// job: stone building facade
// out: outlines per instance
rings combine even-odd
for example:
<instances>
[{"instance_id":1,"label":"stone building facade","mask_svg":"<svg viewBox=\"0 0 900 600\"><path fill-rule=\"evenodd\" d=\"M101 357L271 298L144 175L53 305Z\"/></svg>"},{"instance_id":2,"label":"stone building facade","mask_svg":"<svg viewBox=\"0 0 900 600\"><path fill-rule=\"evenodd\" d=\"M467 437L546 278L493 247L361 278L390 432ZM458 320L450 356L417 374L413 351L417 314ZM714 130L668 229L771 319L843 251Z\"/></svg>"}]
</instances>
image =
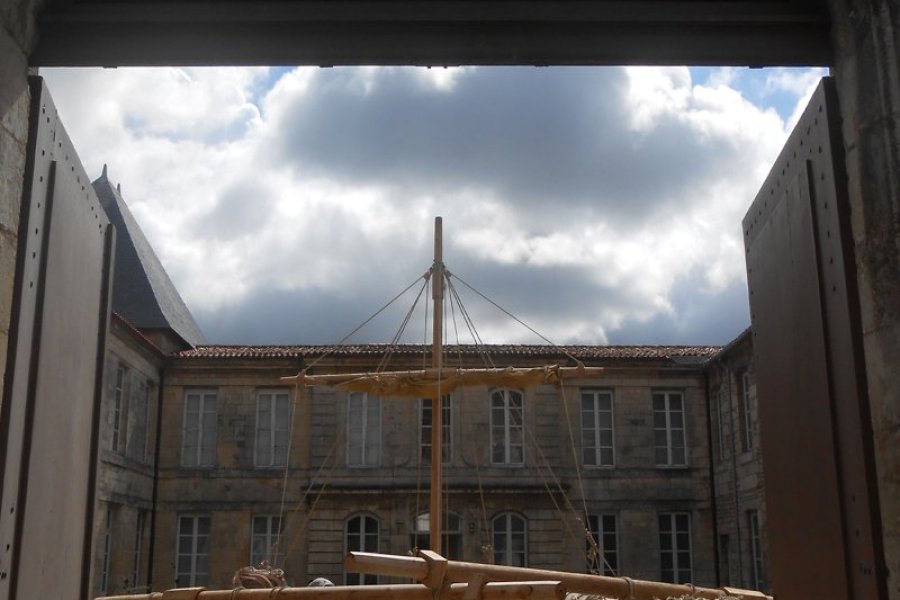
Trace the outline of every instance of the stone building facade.
<instances>
[{"instance_id":1,"label":"stone building facade","mask_svg":"<svg viewBox=\"0 0 900 600\"><path fill-rule=\"evenodd\" d=\"M118 314L111 319L104 378L105 386L100 418L103 425L99 444L96 518L94 522L95 549L93 559L93 594L98 595L146 590L149 571L155 476L155 462L161 368L164 354Z\"/></svg>"},{"instance_id":2,"label":"stone building facade","mask_svg":"<svg viewBox=\"0 0 900 600\"><path fill-rule=\"evenodd\" d=\"M899 26L894 0L852 3L845 0L825 0L814 3L828 9L824 23L831 51L829 62L837 83L841 109L853 253L847 255L857 267L851 281L860 305L866 382L876 473L873 479L880 501L872 511L881 524L876 530L876 569L883 597L900 598L900 502L896 502L900 484L900 368L900 271L897 244L900 221L896 190L900 188L900 134L898 104L900 79L895 76ZM92 43L73 43L93 55L79 63L109 66L130 64L271 62L275 46L266 43L261 21L284 30L292 50L286 55L298 64L333 64L333 60L317 60L335 43L345 61L378 64L377 51L404 47L395 43L380 46L372 37L353 44L339 44L331 34L314 43L298 45L282 23L247 6L242 14L256 18L238 39L214 10L202 16L175 3L168 7L169 22L133 2L117 21L88 3L54 3L43 0L13 0L0 6L0 260L4 263L0 280L0 358L7 355L7 342L14 341L13 264L25 261L19 242L25 235L20 218L26 161L25 142L29 116L27 76L42 62L33 56L40 42L52 43L74 30L83 31ZM735 30L700 37L688 44L649 44L632 30L623 43L603 35L587 36L607 43L605 52L592 53L563 35L544 45L526 38L536 30L503 21L499 32L529 52L504 52L503 45L489 45L481 60L493 63L503 60L531 64L558 64L561 50L566 49L572 62L666 62L734 63L746 40ZM422 48L405 50L407 56L390 62L450 64L467 63L463 48L476 48L463 42L456 48L441 36L421 36L419 28L411 27L408 34L441 46L445 60L428 60ZM803 52L795 46L767 45L788 65ZM195 25L194 45L181 46L172 42L185 28ZM761 24L776 38L779 30L795 34L795 27L772 21ZM119 28L123 23L151 33L135 41ZM675 7L676 20L666 27L684 32L685 16ZM775 11L811 3L758 3ZM721 57L714 60L690 59L688 48ZM62 26L54 10L68 14L79 26ZM687 21L708 21L704 6ZM648 34L650 39L663 40L667 31L665 27ZM470 35L470 28L457 28L461 36ZM550 12L543 22L551 22L556 16ZM220 44L210 44L207 40L228 40ZM385 28L397 25L387 18ZM94 19L78 13L79 7ZM367 10L379 10L372 2Z\"/></svg>"},{"instance_id":3,"label":"stone building facade","mask_svg":"<svg viewBox=\"0 0 900 600\"><path fill-rule=\"evenodd\" d=\"M117 231L112 294L112 311L106 345L97 460L97 480L90 593L94 596L147 591L153 570L155 502L157 486L157 437L167 425L159 421L164 365L168 355L203 341L202 334L126 205L117 186L112 185L104 166L103 174L92 184L101 205Z\"/></svg>"},{"instance_id":4,"label":"stone building facade","mask_svg":"<svg viewBox=\"0 0 900 600\"><path fill-rule=\"evenodd\" d=\"M768 535L766 525L765 486L758 421L756 383L751 332L749 328L725 347L708 364L711 429L711 460L716 502L716 532L719 558L718 565L720 581L725 585L772 591L768 575Z\"/></svg>"},{"instance_id":5,"label":"stone building facade","mask_svg":"<svg viewBox=\"0 0 900 600\"><path fill-rule=\"evenodd\" d=\"M431 403L420 398L383 398L321 387L295 388L281 380L306 368L311 373L372 372L382 365L388 346L205 346L200 331L105 171L93 187L118 232L112 318L108 338L101 420L92 594L106 595L198 585L227 589L237 568L266 561L283 568L294 585L322 575L338 583L373 583L379 578L344 573L343 556L352 549L404 554L428 545ZM483 366L485 352L500 366L528 367L579 362L604 369L602 376L567 380L564 386L460 388L447 397L444 408L444 554L450 558L712 585L768 588L764 504L751 341L748 331L724 348L671 346L529 346L447 347L445 365L464 368ZM388 369L415 369L431 362L427 346L392 347Z\"/></svg>"},{"instance_id":6,"label":"stone building facade","mask_svg":"<svg viewBox=\"0 0 900 600\"><path fill-rule=\"evenodd\" d=\"M203 347L172 355L166 366L162 408L153 588L198 584L227 588L236 569L262 557L283 565L296 585L318 576L353 584L359 579L343 572L343 556L349 548L404 554L427 540L429 460L430 402L414 398L382 398L321 388L299 390L284 386L279 380L317 359L317 373L375 369L385 346L344 346L323 359L320 347ZM589 366L607 367L604 377L568 381L564 387L542 386L530 389L476 387L454 391L445 410L445 555L467 561L491 560L543 568L623 574L638 578L716 583L713 505L710 482L705 363L718 349L690 347L579 347L566 349ZM540 346L499 346L486 349L500 365L533 366L569 360L556 349ZM413 368L423 360L422 347L402 347L392 368ZM584 514L605 560L589 566ZM478 359L473 349L463 349L464 362Z\"/></svg>"}]
</instances>

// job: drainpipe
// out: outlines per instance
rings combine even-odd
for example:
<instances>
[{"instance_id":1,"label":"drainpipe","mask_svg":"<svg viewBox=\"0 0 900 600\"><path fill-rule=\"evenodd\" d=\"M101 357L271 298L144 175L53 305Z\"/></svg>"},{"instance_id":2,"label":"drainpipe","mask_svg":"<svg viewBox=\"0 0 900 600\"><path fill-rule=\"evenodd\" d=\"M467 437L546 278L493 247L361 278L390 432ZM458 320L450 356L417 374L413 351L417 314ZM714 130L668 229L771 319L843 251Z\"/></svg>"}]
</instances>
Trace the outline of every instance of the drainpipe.
<instances>
[{"instance_id":1,"label":"drainpipe","mask_svg":"<svg viewBox=\"0 0 900 600\"><path fill-rule=\"evenodd\" d=\"M704 373L706 393L706 416L707 434L708 454L709 458L708 465L709 473L713 536L714 558L715 579L717 587L721 587L720 558L718 524L718 515L716 495L713 436L712 436L711 405L710 380L708 369L704 369Z\"/></svg>"},{"instance_id":2,"label":"drainpipe","mask_svg":"<svg viewBox=\"0 0 900 600\"><path fill-rule=\"evenodd\" d=\"M730 369L726 368L720 359L718 364L723 368L727 383L727 396L729 400L729 416L731 433L732 469L732 478L733 498L735 513L735 523L737 542L737 557L740 587L745 587L744 580L744 574L742 561L743 555L743 548L741 532L741 523L740 500L738 494L737 461L737 450L735 441L737 437L735 426L734 409L735 404L732 395L732 373Z\"/></svg>"},{"instance_id":3,"label":"drainpipe","mask_svg":"<svg viewBox=\"0 0 900 600\"><path fill-rule=\"evenodd\" d=\"M152 499L150 519L150 530L148 550L147 589L152 589L155 547L155 539L157 508L161 438L163 403L165 380L165 369L168 361L164 359L159 369L159 373L156 428L153 473Z\"/></svg>"}]
</instances>

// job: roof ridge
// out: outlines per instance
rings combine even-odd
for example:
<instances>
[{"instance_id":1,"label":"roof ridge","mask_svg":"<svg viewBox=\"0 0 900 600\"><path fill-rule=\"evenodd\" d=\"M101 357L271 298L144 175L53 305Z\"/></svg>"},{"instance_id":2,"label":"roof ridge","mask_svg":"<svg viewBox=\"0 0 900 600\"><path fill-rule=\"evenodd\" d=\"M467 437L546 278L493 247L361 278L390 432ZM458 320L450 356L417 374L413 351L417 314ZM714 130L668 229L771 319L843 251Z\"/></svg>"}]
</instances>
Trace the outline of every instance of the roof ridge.
<instances>
[{"instance_id":1,"label":"roof ridge","mask_svg":"<svg viewBox=\"0 0 900 600\"><path fill-rule=\"evenodd\" d=\"M445 347L460 349L467 354L474 356L485 349L494 355L517 356L562 356L568 352L579 358L615 359L666 359L690 357L708 358L718 353L722 347L718 345L582 345L565 347L535 344L482 344L452 344ZM240 358L253 359L276 358L300 358L328 353L339 356L369 356L381 354L389 344L375 343L360 344L329 345L321 344L268 345L226 344L206 344L172 354L177 358L192 359L215 358ZM407 344L395 346L394 353L406 356L419 353L429 348L428 344Z\"/></svg>"}]
</instances>

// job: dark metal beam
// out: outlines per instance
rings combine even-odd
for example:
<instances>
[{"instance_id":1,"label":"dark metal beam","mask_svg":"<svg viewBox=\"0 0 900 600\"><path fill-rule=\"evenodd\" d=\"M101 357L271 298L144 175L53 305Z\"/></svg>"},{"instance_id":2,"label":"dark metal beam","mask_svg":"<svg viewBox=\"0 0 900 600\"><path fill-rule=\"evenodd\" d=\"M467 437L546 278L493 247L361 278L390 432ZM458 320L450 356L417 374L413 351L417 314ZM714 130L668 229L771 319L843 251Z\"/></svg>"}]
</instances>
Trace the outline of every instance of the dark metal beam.
<instances>
[{"instance_id":1,"label":"dark metal beam","mask_svg":"<svg viewBox=\"0 0 900 600\"><path fill-rule=\"evenodd\" d=\"M351 1L179 1L160 2L91 0L49 6L39 19L40 40L30 58L34 66L264 64L346 65L350 64L485 65L731 64L738 65L825 65L831 63L828 14L817 2L758 1L600 0L517 1L513 0Z\"/></svg>"}]
</instances>

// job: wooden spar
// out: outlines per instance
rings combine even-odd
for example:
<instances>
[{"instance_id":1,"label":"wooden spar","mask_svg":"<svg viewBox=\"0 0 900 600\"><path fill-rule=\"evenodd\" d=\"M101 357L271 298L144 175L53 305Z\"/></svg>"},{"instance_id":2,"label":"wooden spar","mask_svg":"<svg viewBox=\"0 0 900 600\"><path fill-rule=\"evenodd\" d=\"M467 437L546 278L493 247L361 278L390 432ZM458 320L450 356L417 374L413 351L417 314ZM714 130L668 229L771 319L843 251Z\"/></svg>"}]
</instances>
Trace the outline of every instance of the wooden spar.
<instances>
[{"instance_id":1,"label":"wooden spar","mask_svg":"<svg viewBox=\"0 0 900 600\"><path fill-rule=\"evenodd\" d=\"M551 365L544 367L526 367L482 368L464 369L456 367L444 367L439 372L435 369L417 369L383 372L364 372L310 375L302 373L297 375L282 377L281 381L295 383L308 386L319 385L338 387L353 387L358 383L363 386L365 381L377 382L386 381L392 378L399 379L422 380L421 387L436 386L438 380L446 381L448 385L453 385L455 380L465 376L465 385L489 385L496 384L496 379L507 375L514 376L518 374L544 372L546 375L540 383L551 384L563 379L598 377L604 375L610 370L606 367L587 367L583 366L569 367ZM449 393L449 388L443 393Z\"/></svg>"},{"instance_id":2,"label":"wooden spar","mask_svg":"<svg viewBox=\"0 0 900 600\"><path fill-rule=\"evenodd\" d=\"M231 590L206 590L202 588L184 588L146 594L111 596L96 600L266 600L276 597L280 600L434 600L434 590L422 584L398 584L388 585L309 587L295 587L254 589L238 588ZM563 600L566 591L559 581L522 581L518 582L488 582L480 591L480 599L485 600ZM469 587L464 583L455 583L440 591L440 600L463 600Z\"/></svg>"},{"instance_id":3,"label":"wooden spar","mask_svg":"<svg viewBox=\"0 0 900 600\"><path fill-rule=\"evenodd\" d=\"M697 587L691 585L635 580L625 577L611 577L537 569L455 561L446 561L445 580L452 582L470 582L475 575L481 575L492 581L524 581L537 580L560 581L568 592L596 595L613 598L632 598L636 600L652 600L656 598L679 597L689 597L717 599L725 595L748 599L773 600L769 596L757 591L728 588L717 589ZM429 574L429 563L424 558L395 556L351 551L345 559L345 568L351 572L385 574L396 577L407 577L417 580L425 580Z\"/></svg>"},{"instance_id":4,"label":"wooden spar","mask_svg":"<svg viewBox=\"0 0 900 600\"><path fill-rule=\"evenodd\" d=\"M434 553L441 554L442 528L442 398L439 378L432 397L431 468L430 501L429 517L430 547ZM432 367L439 375L443 367L443 342L442 338L444 269L442 257L442 218L437 216L434 223L434 260L432 276L433 320Z\"/></svg>"}]
</instances>

